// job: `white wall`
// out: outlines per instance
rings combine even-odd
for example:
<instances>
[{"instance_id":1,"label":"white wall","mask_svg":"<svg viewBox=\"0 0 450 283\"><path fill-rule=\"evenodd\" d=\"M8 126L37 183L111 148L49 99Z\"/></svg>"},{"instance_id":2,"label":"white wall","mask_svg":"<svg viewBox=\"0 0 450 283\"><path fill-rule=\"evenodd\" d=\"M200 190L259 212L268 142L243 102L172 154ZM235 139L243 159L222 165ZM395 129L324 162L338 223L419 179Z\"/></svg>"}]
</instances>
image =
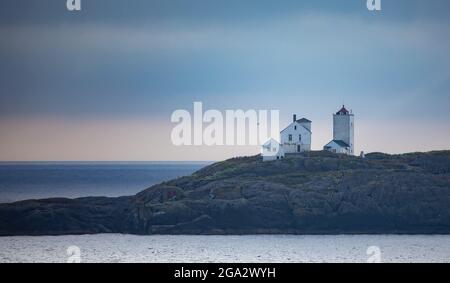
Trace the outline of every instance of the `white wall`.
<instances>
[{"instance_id":1,"label":"white wall","mask_svg":"<svg viewBox=\"0 0 450 283\"><path fill-rule=\"evenodd\" d=\"M354 154L354 116L353 114L345 115L338 115L334 114L333 117L333 139L336 140L341 140L350 145L350 153L348 154Z\"/></svg>"},{"instance_id":2,"label":"white wall","mask_svg":"<svg viewBox=\"0 0 450 283\"><path fill-rule=\"evenodd\" d=\"M297 152L297 146L300 145L300 151L311 151L311 132L304 127L300 124L296 122L293 122L285 129L280 133L281 142L283 146L285 153L293 153ZM289 141L289 135L292 135L292 141ZM301 140L299 139L299 135L301 135Z\"/></svg>"},{"instance_id":3,"label":"white wall","mask_svg":"<svg viewBox=\"0 0 450 283\"><path fill-rule=\"evenodd\" d=\"M330 148L326 149L327 150L336 153L349 154L348 150L340 146L336 143L334 142L330 142L330 143L325 146L327 146ZM324 148L325 150L325 147Z\"/></svg>"},{"instance_id":4,"label":"white wall","mask_svg":"<svg viewBox=\"0 0 450 283\"><path fill-rule=\"evenodd\" d=\"M274 140L270 140L263 145L261 154L263 159L263 161L270 161L284 158L284 151L280 144Z\"/></svg>"}]
</instances>

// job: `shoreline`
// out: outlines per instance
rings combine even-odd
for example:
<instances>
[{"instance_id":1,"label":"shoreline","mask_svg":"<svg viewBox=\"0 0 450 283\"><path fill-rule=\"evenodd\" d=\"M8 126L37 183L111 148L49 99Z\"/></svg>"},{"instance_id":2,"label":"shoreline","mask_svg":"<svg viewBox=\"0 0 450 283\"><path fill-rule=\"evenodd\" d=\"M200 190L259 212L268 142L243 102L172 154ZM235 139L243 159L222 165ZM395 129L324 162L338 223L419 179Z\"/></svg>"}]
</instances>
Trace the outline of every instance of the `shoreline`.
<instances>
[{"instance_id":1,"label":"shoreline","mask_svg":"<svg viewBox=\"0 0 450 283\"><path fill-rule=\"evenodd\" d=\"M448 177L450 173L450 151L390 155L378 153L367 154L365 158L334 154L326 151L301 153L297 157L264 163L260 156L234 158L204 167L189 176L180 177L154 185L134 195L118 197L98 197L34 199L0 205L0 235L6 236L23 235L57 235L119 233L135 235L247 235L270 234L317 235L401 234L405 235L426 234L450 235L450 185Z\"/></svg>"}]
</instances>

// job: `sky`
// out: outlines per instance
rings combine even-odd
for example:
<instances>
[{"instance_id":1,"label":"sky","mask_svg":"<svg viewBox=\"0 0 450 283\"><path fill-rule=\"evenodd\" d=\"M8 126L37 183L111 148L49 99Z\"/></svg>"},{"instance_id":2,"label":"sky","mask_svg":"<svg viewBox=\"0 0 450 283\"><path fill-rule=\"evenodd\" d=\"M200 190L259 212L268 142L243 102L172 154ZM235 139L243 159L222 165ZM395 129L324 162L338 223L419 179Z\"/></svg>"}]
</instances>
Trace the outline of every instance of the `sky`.
<instances>
[{"instance_id":1,"label":"sky","mask_svg":"<svg viewBox=\"0 0 450 283\"><path fill-rule=\"evenodd\" d=\"M220 160L235 156L257 154L260 148L253 146L173 146L169 136L174 125L169 118L176 109L192 110L194 101L202 101L205 109L273 109L280 110L280 127L284 128L292 119L292 114L312 120L312 148L319 151L332 137L332 114L344 104L355 113L355 151L395 153L450 149L450 0L382 0L382 11L367 11L365 0L291 0L132 0L82 0L82 11L68 12L65 0L4 0L0 6L0 161L54 160L106 161L177 160Z\"/></svg>"}]
</instances>

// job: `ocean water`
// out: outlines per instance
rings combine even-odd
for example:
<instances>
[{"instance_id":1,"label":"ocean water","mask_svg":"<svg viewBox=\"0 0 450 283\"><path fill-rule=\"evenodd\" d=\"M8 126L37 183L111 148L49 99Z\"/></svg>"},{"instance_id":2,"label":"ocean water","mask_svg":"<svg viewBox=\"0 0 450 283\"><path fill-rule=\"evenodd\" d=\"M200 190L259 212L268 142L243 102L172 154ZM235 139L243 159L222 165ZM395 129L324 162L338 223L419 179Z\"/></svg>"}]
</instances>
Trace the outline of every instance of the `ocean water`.
<instances>
[{"instance_id":1,"label":"ocean water","mask_svg":"<svg viewBox=\"0 0 450 283\"><path fill-rule=\"evenodd\" d=\"M450 236L440 235L326 235L258 235L236 236L165 236L161 235L143 236L112 234L97 234L99 235L19 237L0 237L0 262L79 262L108 262L112 263L121 262L192 262L196 263L219 262L295 262L381 262L450 262Z\"/></svg>"},{"instance_id":2,"label":"ocean water","mask_svg":"<svg viewBox=\"0 0 450 283\"><path fill-rule=\"evenodd\" d=\"M188 175L210 163L204 162L0 162L0 202L11 202L20 200L36 198L65 197L71 198L89 196L115 196L132 195L154 184L181 176Z\"/></svg>"},{"instance_id":3,"label":"ocean water","mask_svg":"<svg viewBox=\"0 0 450 283\"><path fill-rule=\"evenodd\" d=\"M79 255L80 262L366 262L375 256L382 262L450 262L450 236L440 235L324 235L306 236L284 235L206 236L155 235L147 236L112 234L93 235L41 236L32 237L28 236L0 237L0 262L62 262L73 261L73 257ZM7 202L33 198L132 195L156 183L192 173L209 163L97 163L64 162L66 163L0 163L0 201Z\"/></svg>"}]
</instances>

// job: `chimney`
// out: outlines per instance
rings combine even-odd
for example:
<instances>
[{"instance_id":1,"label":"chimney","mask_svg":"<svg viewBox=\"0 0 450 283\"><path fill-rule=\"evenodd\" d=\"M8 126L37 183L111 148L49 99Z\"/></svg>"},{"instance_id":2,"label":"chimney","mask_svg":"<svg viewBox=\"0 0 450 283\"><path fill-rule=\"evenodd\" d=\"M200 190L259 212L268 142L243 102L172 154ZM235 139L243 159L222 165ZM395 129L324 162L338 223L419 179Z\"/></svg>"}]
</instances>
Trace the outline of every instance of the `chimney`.
<instances>
[{"instance_id":1,"label":"chimney","mask_svg":"<svg viewBox=\"0 0 450 283\"><path fill-rule=\"evenodd\" d=\"M297 121L296 116L296 114L294 114L293 117L293 122L296 122Z\"/></svg>"}]
</instances>

